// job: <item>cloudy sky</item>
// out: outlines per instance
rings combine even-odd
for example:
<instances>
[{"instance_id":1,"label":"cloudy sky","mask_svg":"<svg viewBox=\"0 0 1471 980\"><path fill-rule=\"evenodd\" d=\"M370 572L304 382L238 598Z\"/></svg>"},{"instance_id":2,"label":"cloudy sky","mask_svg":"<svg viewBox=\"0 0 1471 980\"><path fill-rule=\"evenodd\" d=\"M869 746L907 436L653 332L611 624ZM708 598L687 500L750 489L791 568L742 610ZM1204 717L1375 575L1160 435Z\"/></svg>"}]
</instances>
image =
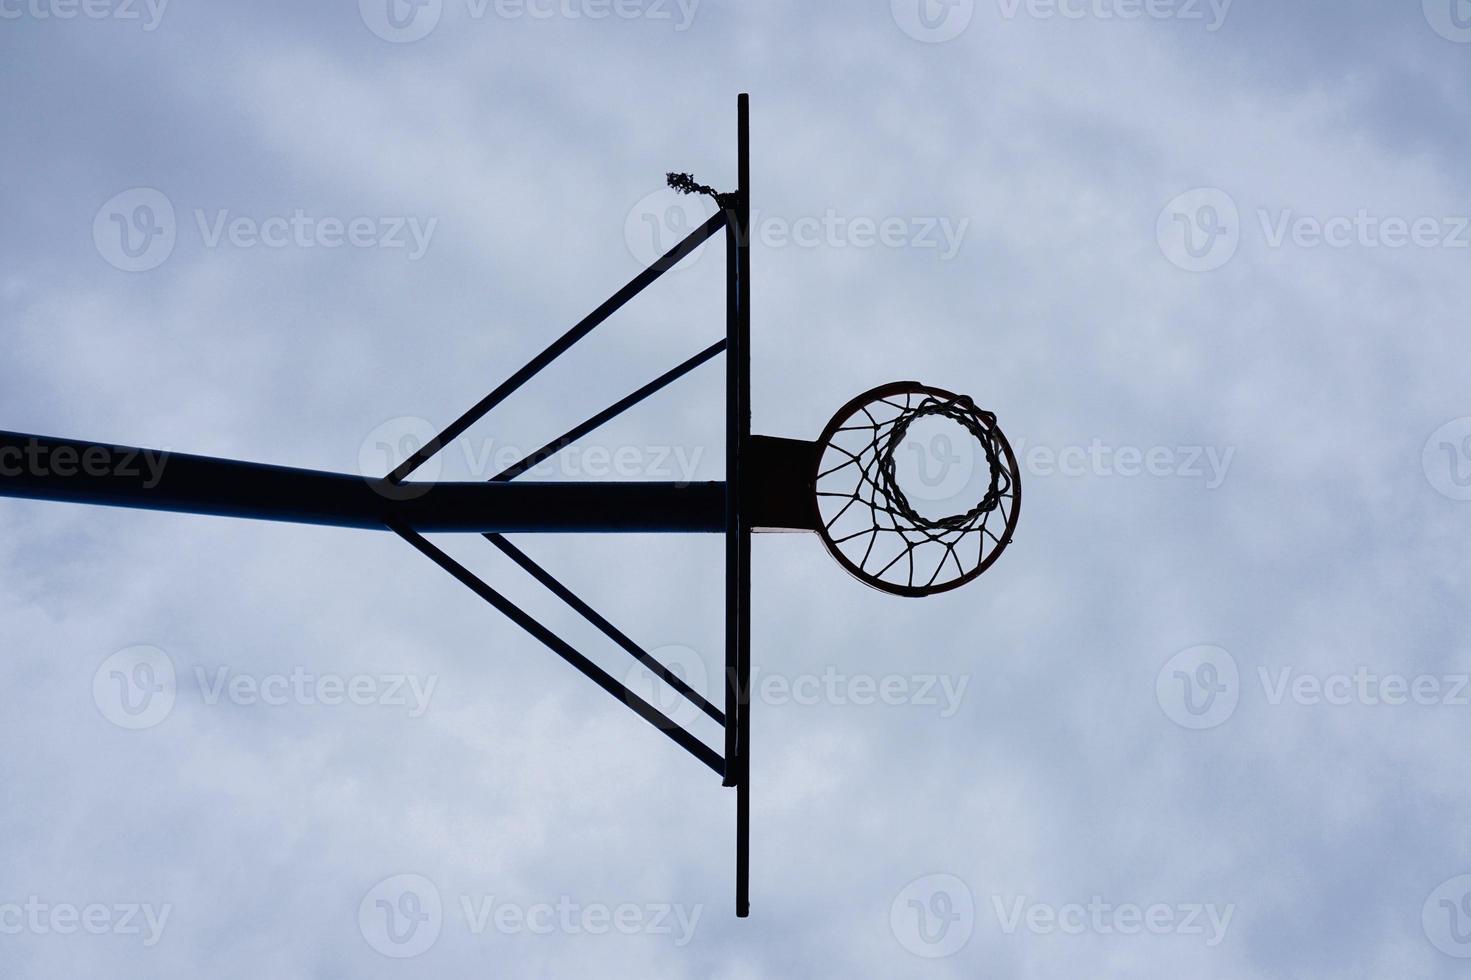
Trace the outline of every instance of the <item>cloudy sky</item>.
<instances>
[{"instance_id":1,"label":"cloudy sky","mask_svg":"<svg viewBox=\"0 0 1471 980\"><path fill-rule=\"evenodd\" d=\"M11 501L0 515L0 973L8 977L381 978L411 976L1400 977L1460 976L1471 953L1469 563L1471 528L1471 373L1467 366L1471 5L1464 0L819 0L800 3L651 0L261 0L1 0L0 429L379 475L422 430L447 424L708 213L660 189L668 169L732 187L736 93L753 95L755 429L809 439L857 391L907 377L968 394L997 415L1020 459L1026 501L1015 544L978 583L926 601L882 596L845 575L811 536L763 536L755 546L752 918L733 917L734 798L715 777L392 535ZM432 476L481 479L721 336L724 265L717 239L448 450ZM554 537L517 541L633 637L708 689L721 664L721 544L715 537ZM586 440L542 479L721 479L723 372L717 361ZM439 542L630 684L662 697L627 658L476 538ZM922 471L974 462L942 440Z\"/></svg>"}]
</instances>

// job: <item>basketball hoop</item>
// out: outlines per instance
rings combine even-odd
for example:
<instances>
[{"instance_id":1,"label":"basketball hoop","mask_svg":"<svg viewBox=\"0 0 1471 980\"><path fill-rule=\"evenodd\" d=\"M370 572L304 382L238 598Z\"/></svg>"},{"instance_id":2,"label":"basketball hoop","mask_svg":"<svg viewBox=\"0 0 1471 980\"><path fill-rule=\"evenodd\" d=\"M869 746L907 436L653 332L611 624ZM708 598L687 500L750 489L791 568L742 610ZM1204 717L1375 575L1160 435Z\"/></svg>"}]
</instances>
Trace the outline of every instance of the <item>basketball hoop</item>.
<instances>
[{"instance_id":1,"label":"basketball hoop","mask_svg":"<svg viewBox=\"0 0 1471 980\"><path fill-rule=\"evenodd\" d=\"M835 559L848 571L869 586L896 595L919 597L950 591L973 580L990 568L1012 540L1020 509L1020 478L1015 457L993 414L979 409L970 398L914 382L897 382L860 394L836 413L818 441L817 468L813 480L821 521L817 532ZM898 456L915 424L928 418L949 420L965 432L985 467L981 491L974 503L938 517L923 514L911 500L897 474Z\"/></svg>"},{"instance_id":2,"label":"basketball hoop","mask_svg":"<svg viewBox=\"0 0 1471 980\"><path fill-rule=\"evenodd\" d=\"M0 468L0 496L71 502L394 532L575 669L646 720L735 791L735 906L738 917L749 915L752 533L771 531L815 532L842 566L869 586L901 596L926 596L954 589L985 573L1012 541L1021 502L1017 461L993 414L978 408L970 398L909 381L882 386L857 397L837 413L816 442L751 433L751 213L748 97L737 102L737 190L722 193L681 172L666 175L673 190L714 198L717 212L384 476L320 472L0 431L0 460L38 454L80 459L168 458L158 474L49 467ZM482 483L408 482L427 462L675 266L718 234L726 240L725 335ZM724 690L715 700L696 690L504 536L556 532L719 534L725 536ZM527 482L520 476L722 354L726 364L726 479L708 483L600 482ZM425 534L478 534L722 729L719 745L708 745L425 537ZM939 422L957 431L963 453L945 436L938 482L905 472L916 428Z\"/></svg>"}]
</instances>

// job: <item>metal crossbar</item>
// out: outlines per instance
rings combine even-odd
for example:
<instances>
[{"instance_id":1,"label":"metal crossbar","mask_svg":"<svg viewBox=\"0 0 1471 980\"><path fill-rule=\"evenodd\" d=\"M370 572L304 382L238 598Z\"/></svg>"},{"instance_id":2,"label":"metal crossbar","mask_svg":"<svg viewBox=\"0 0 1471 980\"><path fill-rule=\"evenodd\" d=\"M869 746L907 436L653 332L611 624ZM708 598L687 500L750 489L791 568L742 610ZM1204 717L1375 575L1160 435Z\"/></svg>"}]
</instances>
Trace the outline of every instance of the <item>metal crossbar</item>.
<instances>
[{"instance_id":1,"label":"metal crossbar","mask_svg":"<svg viewBox=\"0 0 1471 980\"><path fill-rule=\"evenodd\" d=\"M603 670L573 647L421 535L406 526L390 524L391 529L406 541L437 564L611 695L617 698L718 774L724 773L725 765L720 755L690 734L673 720Z\"/></svg>"},{"instance_id":2,"label":"metal crossbar","mask_svg":"<svg viewBox=\"0 0 1471 980\"><path fill-rule=\"evenodd\" d=\"M718 212L702 225L534 358L438 435L410 456L386 477L392 484L401 482L510 395L693 251L725 225L725 212Z\"/></svg>"},{"instance_id":3,"label":"metal crossbar","mask_svg":"<svg viewBox=\"0 0 1471 980\"><path fill-rule=\"evenodd\" d=\"M725 725L726 715L596 611L527 555L500 534L490 533L483 536L544 586L651 671L719 724Z\"/></svg>"},{"instance_id":4,"label":"metal crossbar","mask_svg":"<svg viewBox=\"0 0 1471 980\"><path fill-rule=\"evenodd\" d=\"M727 341L722 339L653 381L635 391L504 470L492 478L492 482L506 482L514 479L647 398L727 349Z\"/></svg>"}]
</instances>

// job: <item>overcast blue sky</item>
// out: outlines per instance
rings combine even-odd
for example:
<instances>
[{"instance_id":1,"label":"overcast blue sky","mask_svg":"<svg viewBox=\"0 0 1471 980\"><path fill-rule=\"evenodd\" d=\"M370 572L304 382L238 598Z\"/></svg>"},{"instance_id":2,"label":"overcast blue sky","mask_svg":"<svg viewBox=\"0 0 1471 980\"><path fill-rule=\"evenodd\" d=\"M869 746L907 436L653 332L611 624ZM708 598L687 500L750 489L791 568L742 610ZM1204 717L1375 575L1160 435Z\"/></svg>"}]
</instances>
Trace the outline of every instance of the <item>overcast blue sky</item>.
<instances>
[{"instance_id":1,"label":"overcast blue sky","mask_svg":"<svg viewBox=\"0 0 1471 980\"><path fill-rule=\"evenodd\" d=\"M857 391L907 377L969 394L997 416L1020 457L1025 501L1016 543L978 583L926 601L881 596L845 575L812 536L762 536L754 549L753 917L733 918L733 798L718 779L391 535L0 500L0 975L19 978L758 977L1451 977L1471 958L1471 711L1467 539L1471 539L1470 178L1471 3L1461 0L807 0L346 0L233 4L209 0L0 0L0 428L379 475L418 434L448 423L708 212L660 189L668 169L732 187L736 93L753 99L755 429L809 439ZM447 451L430 476L480 479L721 336L724 267L717 239ZM551 538L518 542L633 637L708 688L720 668L721 547L715 538ZM546 479L721 479L723 372L717 361L588 439ZM636 687L662 697L623 655L475 538L440 543ZM973 461L934 441L932 504L943 509Z\"/></svg>"}]
</instances>

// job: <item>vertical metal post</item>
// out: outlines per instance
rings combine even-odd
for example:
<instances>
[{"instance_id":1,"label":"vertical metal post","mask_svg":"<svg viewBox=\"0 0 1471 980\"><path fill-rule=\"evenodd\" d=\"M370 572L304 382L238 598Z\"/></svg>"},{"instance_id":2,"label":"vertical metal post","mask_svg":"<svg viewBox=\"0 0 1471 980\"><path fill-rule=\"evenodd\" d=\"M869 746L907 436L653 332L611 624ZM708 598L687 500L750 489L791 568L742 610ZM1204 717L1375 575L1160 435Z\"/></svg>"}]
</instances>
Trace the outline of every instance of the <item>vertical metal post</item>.
<instances>
[{"instance_id":1,"label":"vertical metal post","mask_svg":"<svg viewBox=\"0 0 1471 980\"><path fill-rule=\"evenodd\" d=\"M738 651L741 622L739 543L742 517L739 478L740 461L741 375L740 367L742 347L739 342L739 270L738 245L740 234L737 220L738 206L730 209L726 226L726 288L727 308L726 383L727 403L726 440L725 667L725 773L723 785L737 788L739 781L737 761L741 712L739 701Z\"/></svg>"},{"instance_id":2,"label":"vertical metal post","mask_svg":"<svg viewBox=\"0 0 1471 980\"><path fill-rule=\"evenodd\" d=\"M737 842L736 901L738 918L749 916L750 767L750 642L751 534L743 509L737 527L737 557L739 616L736 665L738 705L737 782ZM738 287L735 366L738 374L739 404L736 435L738 441L737 464L739 472L751 431L750 378L750 311L751 289L750 249L751 242L749 166L749 95L742 93L738 99L737 277ZM737 493L743 493L743 486L737 482Z\"/></svg>"},{"instance_id":3,"label":"vertical metal post","mask_svg":"<svg viewBox=\"0 0 1471 980\"><path fill-rule=\"evenodd\" d=\"M749 283L749 124L748 95L740 94L738 102L738 189L727 222L727 497L725 682L725 785L737 789L736 854L736 911L739 918L749 916L749 738L750 666L749 659L750 531L743 508L742 476L743 454L750 436Z\"/></svg>"}]
</instances>

